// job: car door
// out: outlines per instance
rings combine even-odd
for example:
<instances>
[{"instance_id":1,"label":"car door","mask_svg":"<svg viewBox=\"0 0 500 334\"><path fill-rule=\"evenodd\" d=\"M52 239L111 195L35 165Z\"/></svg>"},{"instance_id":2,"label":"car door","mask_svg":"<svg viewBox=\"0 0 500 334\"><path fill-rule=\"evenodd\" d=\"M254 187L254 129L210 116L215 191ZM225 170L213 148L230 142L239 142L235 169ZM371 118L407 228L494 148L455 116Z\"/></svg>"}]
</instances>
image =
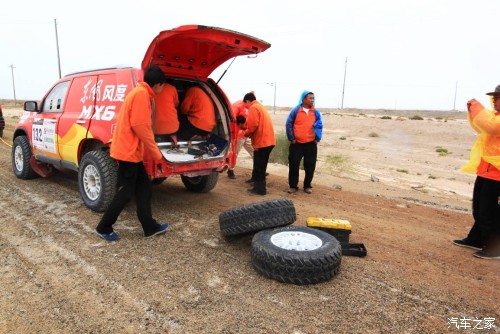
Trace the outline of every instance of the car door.
<instances>
[{"instance_id":1,"label":"car door","mask_svg":"<svg viewBox=\"0 0 500 334\"><path fill-rule=\"evenodd\" d=\"M57 128L59 120L64 110L66 98L71 81L69 80L60 82L54 86L46 96L42 102L39 113L34 117L32 131L33 153L36 155L40 155L58 159L60 158L57 142Z\"/></svg>"},{"instance_id":2,"label":"car door","mask_svg":"<svg viewBox=\"0 0 500 334\"><path fill-rule=\"evenodd\" d=\"M86 138L91 119L94 114L96 100L99 96L100 87L100 83L96 74L87 74L73 77L72 83L68 93L65 108L59 120L57 128L58 140L58 148L62 160L66 163L73 167L78 166L78 157L79 147L82 141Z\"/></svg>"}]
</instances>

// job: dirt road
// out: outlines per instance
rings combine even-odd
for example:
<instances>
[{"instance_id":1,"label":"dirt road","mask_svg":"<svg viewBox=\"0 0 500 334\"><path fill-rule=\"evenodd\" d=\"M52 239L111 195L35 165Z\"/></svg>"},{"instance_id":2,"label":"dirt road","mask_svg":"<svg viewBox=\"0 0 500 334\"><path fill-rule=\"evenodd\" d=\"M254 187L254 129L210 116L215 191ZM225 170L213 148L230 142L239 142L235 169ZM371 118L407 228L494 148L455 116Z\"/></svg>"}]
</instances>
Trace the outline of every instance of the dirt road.
<instances>
[{"instance_id":1,"label":"dirt road","mask_svg":"<svg viewBox=\"0 0 500 334\"><path fill-rule=\"evenodd\" d=\"M495 318L496 329L478 332L499 332L500 322L500 263L472 258L472 250L452 246L450 240L464 236L470 225L470 212L423 206L406 201L336 189L330 183L317 180L312 196L301 192L291 195L286 193L286 179L282 173L271 173L268 183L269 195L257 198L246 195L244 181L250 174L249 168L238 168L238 180L229 180L223 173L216 188L208 194L194 194L186 191L179 178L173 178L154 188L153 209L156 218L172 225L166 235L144 240L132 203L122 214L115 228L123 239L111 244L100 239L93 231L101 215L86 209L79 195L76 175L59 172L47 179L19 180L11 172L10 147L0 142L0 206L1 210L0 249L0 333L416 333L471 332L453 327L463 319L471 319L468 324L486 326L486 318ZM328 282L306 286L284 284L261 276L252 267L250 255L251 235L229 240L221 237L218 220L219 212L241 204L281 197L293 199L298 216L295 225L305 225L306 217L347 218L353 226L350 242L363 242L368 250L367 258L343 257L339 274ZM12 128L7 128L4 138L7 143L12 143Z\"/></svg>"}]
</instances>

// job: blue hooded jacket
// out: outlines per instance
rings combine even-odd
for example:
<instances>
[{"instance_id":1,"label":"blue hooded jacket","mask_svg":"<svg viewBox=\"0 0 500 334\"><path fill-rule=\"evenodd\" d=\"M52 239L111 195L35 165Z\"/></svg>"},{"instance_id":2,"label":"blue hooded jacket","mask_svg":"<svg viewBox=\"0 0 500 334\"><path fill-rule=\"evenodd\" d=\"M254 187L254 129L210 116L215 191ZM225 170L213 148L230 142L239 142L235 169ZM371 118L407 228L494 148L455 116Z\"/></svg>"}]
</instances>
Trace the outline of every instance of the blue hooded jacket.
<instances>
[{"instance_id":1,"label":"blue hooded jacket","mask_svg":"<svg viewBox=\"0 0 500 334\"><path fill-rule=\"evenodd\" d=\"M287 118L286 123L286 131L287 137L289 141L295 140L295 136L293 131L293 127L297 114L300 109L302 105L303 100L308 93L313 93L307 90L304 90L301 95L298 105L293 108ZM321 112L314 107L315 117L316 115L316 120L313 126L314 131L315 135L315 140L320 143L322 136L322 128L323 128Z\"/></svg>"}]
</instances>

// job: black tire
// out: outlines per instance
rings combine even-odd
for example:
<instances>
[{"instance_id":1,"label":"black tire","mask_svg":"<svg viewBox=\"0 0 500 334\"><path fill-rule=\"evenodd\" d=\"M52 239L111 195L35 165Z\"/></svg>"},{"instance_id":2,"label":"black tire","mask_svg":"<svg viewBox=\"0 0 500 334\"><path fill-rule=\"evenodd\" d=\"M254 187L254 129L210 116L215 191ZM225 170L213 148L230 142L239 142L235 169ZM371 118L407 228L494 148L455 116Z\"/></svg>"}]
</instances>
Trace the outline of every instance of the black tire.
<instances>
[{"instance_id":1,"label":"black tire","mask_svg":"<svg viewBox=\"0 0 500 334\"><path fill-rule=\"evenodd\" d=\"M218 181L219 175L218 171L213 171L210 175L199 176L195 177L188 177L181 174L181 179L185 187L190 191L200 193L206 193L212 190L216 185Z\"/></svg>"},{"instance_id":2,"label":"black tire","mask_svg":"<svg viewBox=\"0 0 500 334\"><path fill-rule=\"evenodd\" d=\"M85 154L81 160L79 168L78 177L79 190L85 205L95 212L102 212L108 207L116 192L117 186L118 163L111 158L107 152L103 151L90 151Z\"/></svg>"},{"instance_id":3,"label":"black tire","mask_svg":"<svg viewBox=\"0 0 500 334\"><path fill-rule=\"evenodd\" d=\"M264 230L255 234L252 240L252 264L256 271L267 277L281 282L301 285L319 283L330 279L337 274L340 268L342 253L341 245L334 237L324 231L302 226L289 226L270 230Z\"/></svg>"},{"instance_id":4,"label":"black tire","mask_svg":"<svg viewBox=\"0 0 500 334\"><path fill-rule=\"evenodd\" d=\"M0 129L0 138L4 137L3 136L4 129L2 129L4 128Z\"/></svg>"},{"instance_id":5,"label":"black tire","mask_svg":"<svg viewBox=\"0 0 500 334\"><path fill-rule=\"evenodd\" d=\"M15 176L21 179L30 179L34 178L38 176L32 168L31 169L30 161L32 157L32 152L28 137L26 136L17 136L14 140L11 153L12 165L13 172Z\"/></svg>"},{"instance_id":6,"label":"black tire","mask_svg":"<svg viewBox=\"0 0 500 334\"><path fill-rule=\"evenodd\" d=\"M167 178L168 177L161 177L159 178L155 178L151 180L151 184L155 186L158 185L162 184Z\"/></svg>"},{"instance_id":7,"label":"black tire","mask_svg":"<svg viewBox=\"0 0 500 334\"><path fill-rule=\"evenodd\" d=\"M271 228L289 225L296 221L296 213L294 205L292 201L286 198L282 198L248 204L230 209L223 212L219 215L219 222L221 233L225 236L231 236L253 232Z\"/></svg>"}]
</instances>

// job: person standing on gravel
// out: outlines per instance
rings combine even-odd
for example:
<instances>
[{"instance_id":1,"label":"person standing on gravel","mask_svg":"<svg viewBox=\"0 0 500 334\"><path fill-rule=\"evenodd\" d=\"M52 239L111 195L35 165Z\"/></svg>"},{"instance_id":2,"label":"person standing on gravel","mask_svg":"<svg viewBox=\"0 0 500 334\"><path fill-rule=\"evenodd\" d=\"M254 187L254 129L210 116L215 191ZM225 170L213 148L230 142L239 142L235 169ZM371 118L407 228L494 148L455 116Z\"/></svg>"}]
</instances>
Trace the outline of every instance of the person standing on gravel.
<instances>
[{"instance_id":1,"label":"person standing on gravel","mask_svg":"<svg viewBox=\"0 0 500 334\"><path fill-rule=\"evenodd\" d=\"M245 136L251 138L252 145L254 149L253 168L252 172L253 188L247 190L250 195L266 195L266 172L270 154L276 144L273 123L268 111L257 101L254 93L248 93L244 96L243 101L248 110L248 116L246 120L246 127Z\"/></svg>"},{"instance_id":2,"label":"person standing on gravel","mask_svg":"<svg viewBox=\"0 0 500 334\"><path fill-rule=\"evenodd\" d=\"M288 159L289 163L289 173L288 178L289 188L288 193L294 193L298 191L300 161L304 159L303 163L305 174L303 185L304 192L312 194L312 182L315 170L317 158L317 145L320 141L322 137L322 129L323 127L321 113L314 106L315 97L314 93L306 90L301 95L298 105L291 110L286 121L286 131L287 137L290 142Z\"/></svg>"},{"instance_id":3,"label":"person standing on gravel","mask_svg":"<svg viewBox=\"0 0 500 334\"><path fill-rule=\"evenodd\" d=\"M158 224L156 220L152 218L151 204L152 190L152 185L143 163L144 150L147 150L154 160L161 160L163 156L154 139L152 124L152 109L151 102L155 94L159 94L163 88L165 77L161 69L157 66L151 66L144 72L144 78L126 97L121 107L114 132L110 150L110 156L118 161L118 190L106 211L103 215L96 229L100 237L108 241L117 241L121 238L113 230L113 226L121 212L134 195L136 199L137 215L143 229L145 238L165 233L169 226L168 224Z\"/></svg>"},{"instance_id":4,"label":"person standing on gravel","mask_svg":"<svg viewBox=\"0 0 500 334\"><path fill-rule=\"evenodd\" d=\"M248 110L245 104L242 100L238 100L232 105L232 109L233 117L236 123L237 128L236 133L236 152L234 152L236 159L243 146L253 160L253 149L252 144L250 138L245 136L245 130L240 127L237 121L238 117L242 117L246 120L248 114ZM234 179L237 177L234 173L234 165L228 169L227 175L230 179Z\"/></svg>"},{"instance_id":5,"label":"person standing on gravel","mask_svg":"<svg viewBox=\"0 0 500 334\"><path fill-rule=\"evenodd\" d=\"M491 98L494 112L486 109L481 103L474 99L470 100L467 104L468 108L468 119L472 127L478 134L478 138L471 151L471 158L468 164L463 167L463 171L477 173L473 191L473 213L474 223L466 238L452 241L455 245L478 250L473 255L480 258L500 260L500 85L498 85L493 92L487 93Z\"/></svg>"}]
</instances>

